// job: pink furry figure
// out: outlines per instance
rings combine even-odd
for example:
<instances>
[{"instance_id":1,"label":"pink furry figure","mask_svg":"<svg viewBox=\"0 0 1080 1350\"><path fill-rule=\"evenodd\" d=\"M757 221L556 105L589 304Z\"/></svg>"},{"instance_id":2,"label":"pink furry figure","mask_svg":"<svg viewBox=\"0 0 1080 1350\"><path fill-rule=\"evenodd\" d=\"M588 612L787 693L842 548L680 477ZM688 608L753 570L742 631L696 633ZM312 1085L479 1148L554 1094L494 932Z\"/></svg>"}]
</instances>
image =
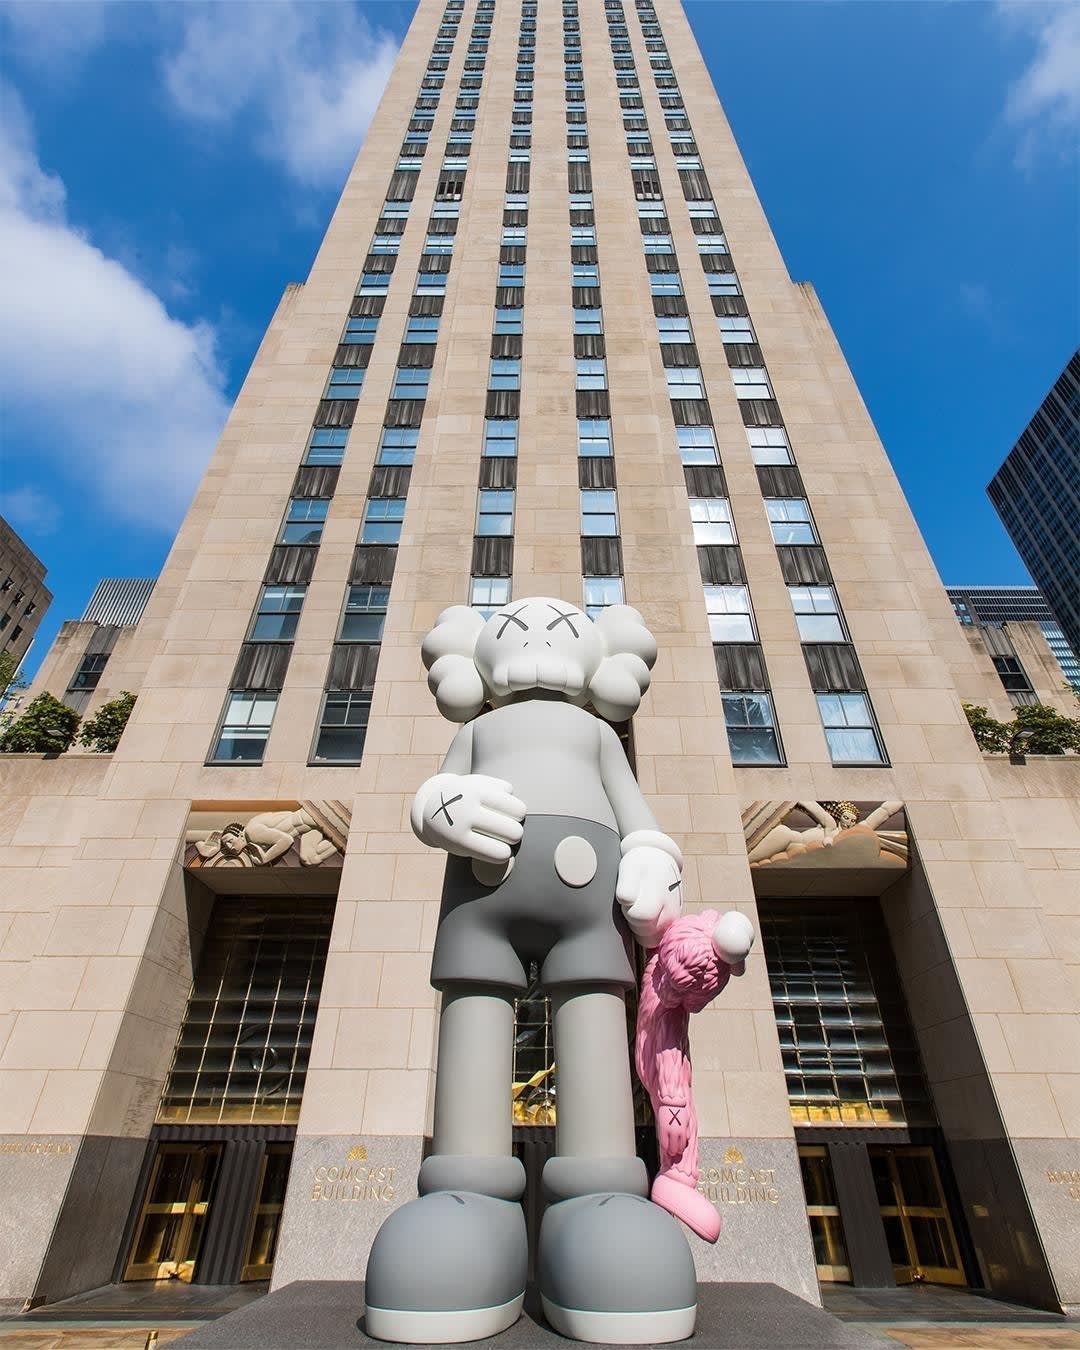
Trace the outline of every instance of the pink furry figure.
<instances>
[{"instance_id":1,"label":"pink furry figure","mask_svg":"<svg viewBox=\"0 0 1080 1350\"><path fill-rule=\"evenodd\" d=\"M689 1013L701 1011L725 986L731 974L741 975L755 936L748 918L735 910L721 915L712 910L676 918L666 928L645 969L639 1005L635 1041L637 1072L650 1095L655 1115L661 1166L652 1185L651 1198L707 1241L716 1242L722 1222L716 1209L698 1190L698 1127L692 1094L688 1031Z\"/></svg>"}]
</instances>

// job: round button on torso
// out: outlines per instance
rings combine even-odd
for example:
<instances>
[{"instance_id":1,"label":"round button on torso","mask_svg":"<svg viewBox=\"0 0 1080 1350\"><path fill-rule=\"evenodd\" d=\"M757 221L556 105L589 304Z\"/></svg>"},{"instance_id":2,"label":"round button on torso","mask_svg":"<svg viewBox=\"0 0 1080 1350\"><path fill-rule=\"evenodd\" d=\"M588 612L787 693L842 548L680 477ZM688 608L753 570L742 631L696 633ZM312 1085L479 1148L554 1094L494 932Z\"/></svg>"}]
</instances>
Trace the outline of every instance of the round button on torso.
<instances>
[{"instance_id":1,"label":"round button on torso","mask_svg":"<svg viewBox=\"0 0 1080 1350\"><path fill-rule=\"evenodd\" d=\"M554 858L555 871L565 885L576 888L584 887L595 877L597 869L597 859L595 851L587 840L579 836L572 835L563 839L556 848Z\"/></svg>"}]
</instances>

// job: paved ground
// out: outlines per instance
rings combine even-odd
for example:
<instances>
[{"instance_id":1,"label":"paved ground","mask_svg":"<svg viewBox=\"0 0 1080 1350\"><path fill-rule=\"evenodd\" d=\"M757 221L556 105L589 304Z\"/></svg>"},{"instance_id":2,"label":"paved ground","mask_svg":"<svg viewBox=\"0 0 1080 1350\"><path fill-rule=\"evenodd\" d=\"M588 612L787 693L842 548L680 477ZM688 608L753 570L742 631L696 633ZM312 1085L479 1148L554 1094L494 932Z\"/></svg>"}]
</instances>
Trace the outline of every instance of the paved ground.
<instances>
[{"instance_id":1,"label":"paved ground","mask_svg":"<svg viewBox=\"0 0 1080 1350\"><path fill-rule=\"evenodd\" d=\"M703 1325L686 1350L748 1350L765 1344L769 1350L826 1350L830 1347L906 1347L910 1350L1080 1350L1080 1325L1055 1315L995 1300L975 1292L928 1286L872 1291L833 1286L823 1290L826 1309L845 1325L839 1330L826 1317L780 1291L771 1315L761 1321L763 1286L738 1286L728 1290L725 1323L719 1339L707 1331L718 1309L707 1310ZM295 1327L277 1326L256 1340L238 1326L252 1314L233 1319L224 1340L225 1323L212 1324L228 1313L238 1313L266 1293L266 1285L203 1287L163 1282L112 1286L23 1315L0 1319L0 1350L160 1350L169 1345L185 1350L242 1350L249 1345L261 1350L314 1350L325 1344L348 1345L358 1350L374 1345L357 1327L359 1285L339 1289L338 1316L322 1297L313 1305L309 1286L307 1320ZM487 1345L505 1350L566 1346L567 1342L533 1323L524 1322ZM326 1340L332 1322L338 1325L347 1339ZM766 1323L770 1338L762 1341L758 1332ZM755 1309L759 1326L753 1327Z\"/></svg>"}]
</instances>

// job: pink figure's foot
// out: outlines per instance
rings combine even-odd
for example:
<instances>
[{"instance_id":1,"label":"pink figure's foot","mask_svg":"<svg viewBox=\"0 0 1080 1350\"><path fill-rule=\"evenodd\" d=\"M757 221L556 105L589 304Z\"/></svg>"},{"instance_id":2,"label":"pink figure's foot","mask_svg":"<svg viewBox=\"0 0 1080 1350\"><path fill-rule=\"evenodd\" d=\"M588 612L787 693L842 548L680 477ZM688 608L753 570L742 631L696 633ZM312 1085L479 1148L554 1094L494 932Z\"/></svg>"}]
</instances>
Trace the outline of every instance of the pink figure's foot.
<instances>
[{"instance_id":1,"label":"pink figure's foot","mask_svg":"<svg viewBox=\"0 0 1080 1350\"><path fill-rule=\"evenodd\" d=\"M653 1183L651 1193L652 1201L675 1216L708 1242L716 1242L721 1230L721 1217L711 1202L697 1190L664 1174L658 1174Z\"/></svg>"}]
</instances>

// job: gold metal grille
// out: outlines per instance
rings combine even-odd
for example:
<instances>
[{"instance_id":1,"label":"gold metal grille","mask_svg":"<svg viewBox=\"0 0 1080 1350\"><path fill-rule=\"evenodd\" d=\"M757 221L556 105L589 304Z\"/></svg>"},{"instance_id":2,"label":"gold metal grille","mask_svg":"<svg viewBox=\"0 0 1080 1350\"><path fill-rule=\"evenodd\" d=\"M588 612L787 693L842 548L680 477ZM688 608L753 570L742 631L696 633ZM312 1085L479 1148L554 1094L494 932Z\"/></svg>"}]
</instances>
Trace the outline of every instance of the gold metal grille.
<instances>
[{"instance_id":1,"label":"gold metal grille","mask_svg":"<svg viewBox=\"0 0 1080 1350\"><path fill-rule=\"evenodd\" d=\"M218 897L199 959L157 1120L172 1123L292 1123L298 1118L330 934L334 900L321 898Z\"/></svg>"}]
</instances>

